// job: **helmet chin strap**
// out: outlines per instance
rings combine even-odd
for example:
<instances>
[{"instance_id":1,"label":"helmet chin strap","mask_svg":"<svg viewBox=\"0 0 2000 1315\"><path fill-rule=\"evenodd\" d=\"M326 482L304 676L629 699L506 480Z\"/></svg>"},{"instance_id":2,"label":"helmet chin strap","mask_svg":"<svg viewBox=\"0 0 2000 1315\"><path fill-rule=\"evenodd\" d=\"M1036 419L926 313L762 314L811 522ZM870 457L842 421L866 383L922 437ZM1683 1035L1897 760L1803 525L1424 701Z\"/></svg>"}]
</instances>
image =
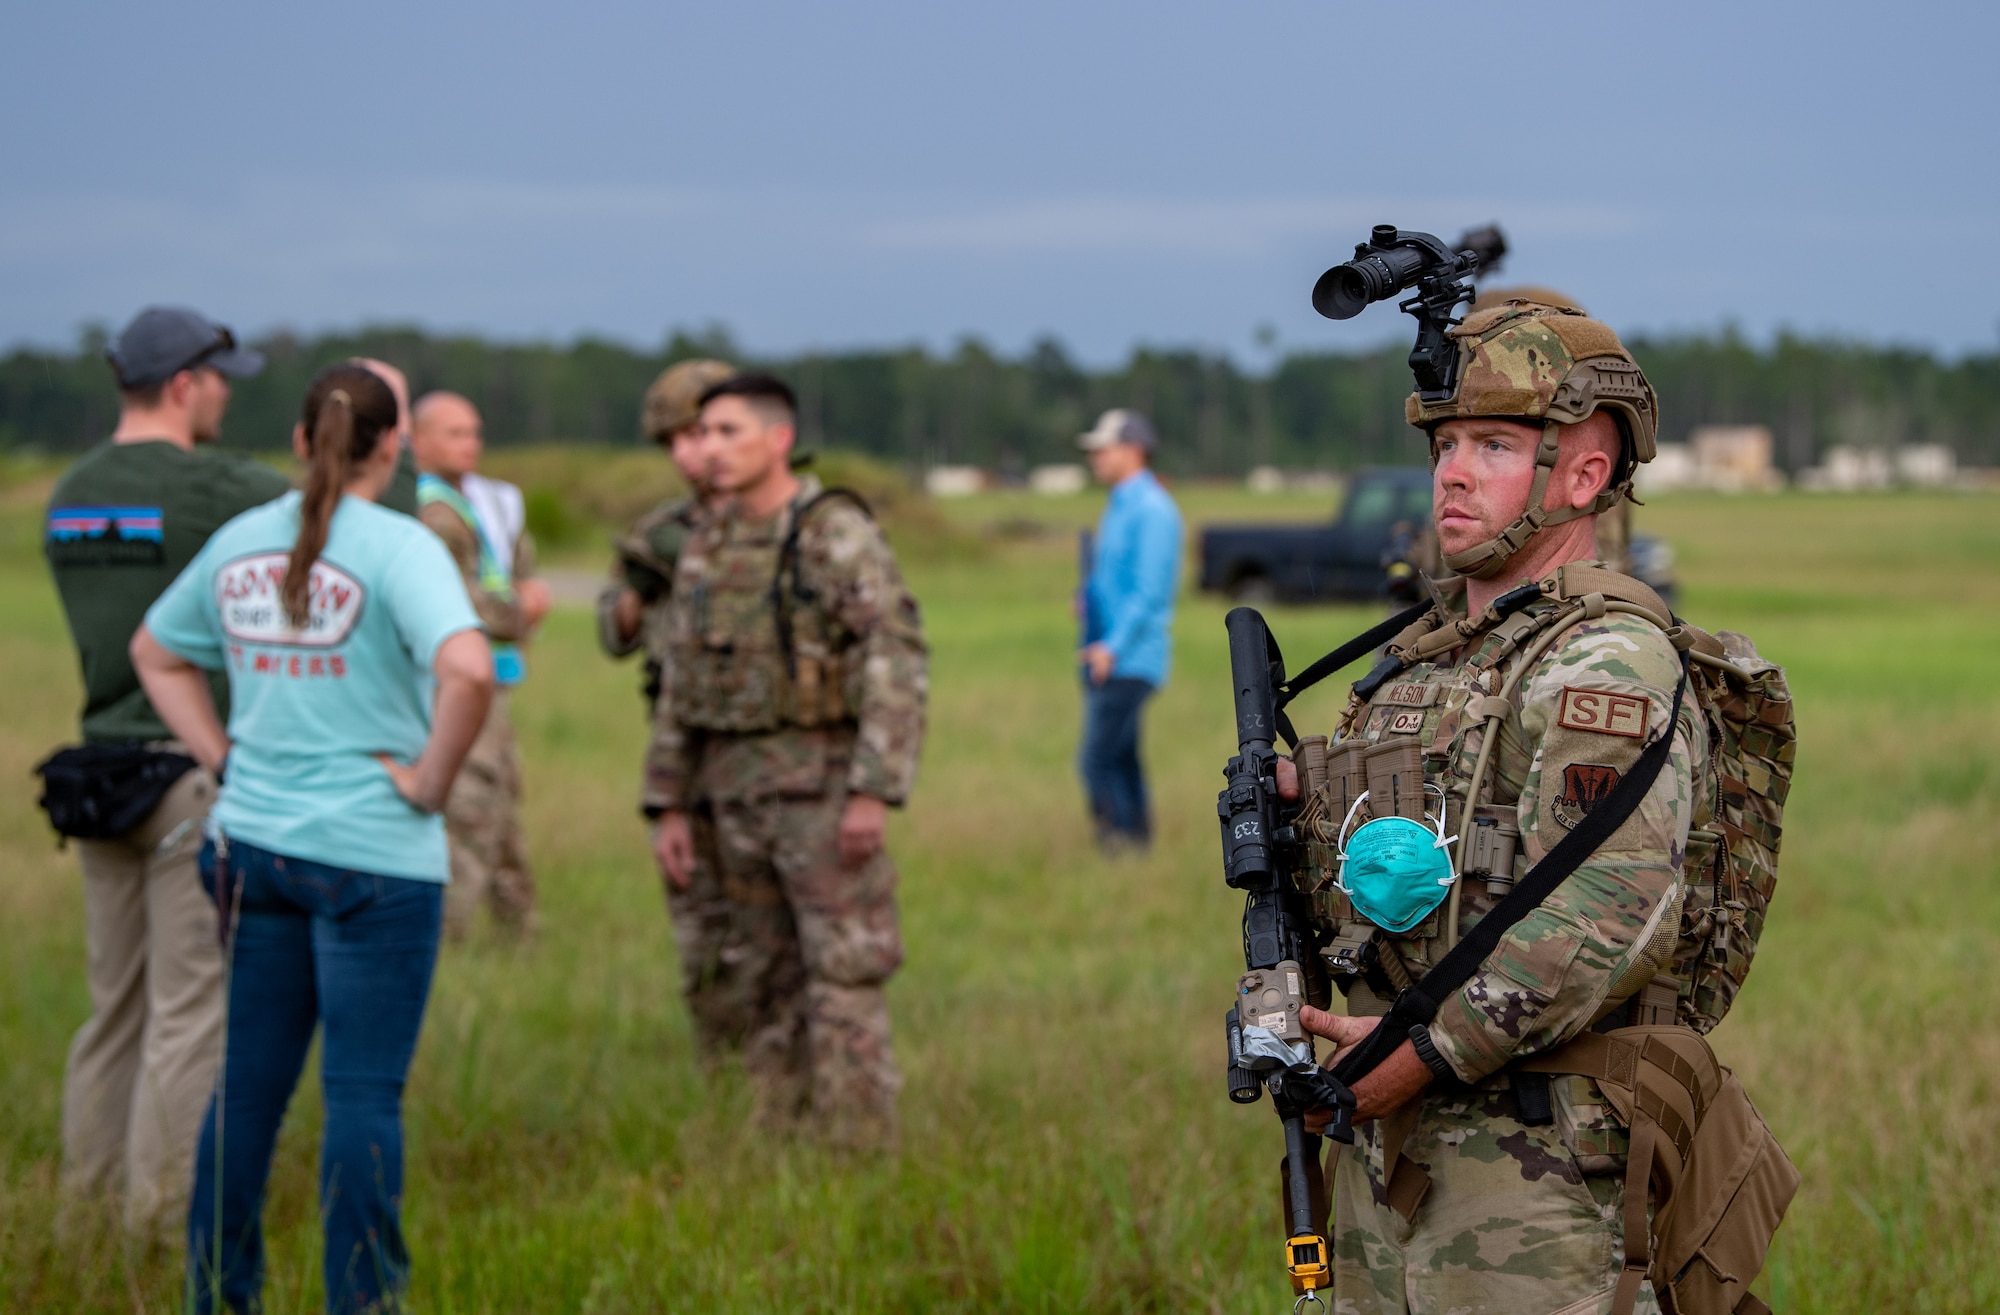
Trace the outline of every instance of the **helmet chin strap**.
<instances>
[{"instance_id":1,"label":"helmet chin strap","mask_svg":"<svg viewBox=\"0 0 2000 1315\"><path fill-rule=\"evenodd\" d=\"M1443 555L1443 564L1453 572L1472 579L1485 580L1499 576L1533 536L1545 527L1603 513L1629 494L1630 479L1600 493L1585 508L1563 507L1551 510L1544 507L1546 491L1558 459L1561 423L1546 419L1537 451L1535 473L1524 513L1497 536L1459 552Z\"/></svg>"}]
</instances>

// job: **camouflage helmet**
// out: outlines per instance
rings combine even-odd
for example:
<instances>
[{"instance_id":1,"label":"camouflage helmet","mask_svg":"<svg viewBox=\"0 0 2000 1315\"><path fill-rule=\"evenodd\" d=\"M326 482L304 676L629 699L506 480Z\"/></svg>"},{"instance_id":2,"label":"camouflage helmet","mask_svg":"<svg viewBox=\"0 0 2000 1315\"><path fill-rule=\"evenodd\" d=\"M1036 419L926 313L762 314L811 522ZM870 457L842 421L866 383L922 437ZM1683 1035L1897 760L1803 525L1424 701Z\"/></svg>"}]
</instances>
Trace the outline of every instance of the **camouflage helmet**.
<instances>
[{"instance_id":1,"label":"camouflage helmet","mask_svg":"<svg viewBox=\"0 0 2000 1315\"><path fill-rule=\"evenodd\" d=\"M1413 393L1406 401L1406 419L1428 433L1451 419L1490 418L1543 422L1535 479L1524 514L1494 539L1445 557L1447 567L1481 580L1496 576L1540 528L1608 511L1631 493L1631 468L1656 456L1658 398L1638 365L1610 327L1574 308L1515 298L1474 311L1449 334L1460 343L1458 384L1450 398L1427 402ZM1624 449L1609 486L1588 507L1545 510L1542 505L1557 456L1559 427L1582 422L1602 408L1618 419Z\"/></svg>"},{"instance_id":2,"label":"camouflage helmet","mask_svg":"<svg viewBox=\"0 0 2000 1315\"><path fill-rule=\"evenodd\" d=\"M1575 299L1566 294L1542 285L1517 285L1481 289L1468 308L1468 314L1474 314L1508 301L1524 301L1588 314L1587 310Z\"/></svg>"},{"instance_id":3,"label":"camouflage helmet","mask_svg":"<svg viewBox=\"0 0 2000 1315\"><path fill-rule=\"evenodd\" d=\"M701 395L710 387L737 373L731 365L715 359L692 359L677 363L663 371L647 389L642 406L641 429L646 437L664 444L675 433L699 419Z\"/></svg>"}]
</instances>

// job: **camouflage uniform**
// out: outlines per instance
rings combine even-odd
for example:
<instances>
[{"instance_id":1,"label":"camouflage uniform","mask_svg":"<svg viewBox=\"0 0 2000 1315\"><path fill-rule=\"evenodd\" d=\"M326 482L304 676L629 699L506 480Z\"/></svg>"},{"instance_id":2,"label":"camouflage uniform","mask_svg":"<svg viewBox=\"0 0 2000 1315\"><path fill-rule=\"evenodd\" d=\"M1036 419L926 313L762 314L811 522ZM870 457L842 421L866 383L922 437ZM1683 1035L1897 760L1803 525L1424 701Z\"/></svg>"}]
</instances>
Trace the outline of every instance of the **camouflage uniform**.
<instances>
[{"instance_id":1,"label":"camouflage uniform","mask_svg":"<svg viewBox=\"0 0 2000 1315\"><path fill-rule=\"evenodd\" d=\"M820 489L808 476L790 507L763 521L728 513L698 527L680 555L668 608L668 662L648 768L648 799L713 825L722 888L729 902L736 944L718 968L752 1013L744 1057L763 1116L781 1124L809 1111L814 1127L839 1144L882 1145L895 1139L898 1075L882 986L903 958L895 902L896 870L885 852L850 870L839 857L838 826L847 798L859 792L900 806L912 783L924 725L928 659L917 610L879 528L851 502L830 498L798 516ZM782 547L799 517L795 565L781 570Z\"/></svg>"},{"instance_id":2,"label":"camouflage uniform","mask_svg":"<svg viewBox=\"0 0 2000 1315\"><path fill-rule=\"evenodd\" d=\"M699 1057L709 1065L742 1048L757 1013L743 986L742 953L729 900L723 890L712 819L704 812L690 816L695 862L687 887L666 883L666 895L680 967L681 991L695 1025ZM645 515L618 541L612 581L598 597L599 644L609 657L622 658L643 650L647 681L643 692L650 724L655 713L669 657L666 642L667 611L676 566L686 542L702 519L700 503L690 496L664 502ZM643 603L639 628L629 639L620 634L614 615L619 595L629 587ZM656 819L668 806L642 785L641 811ZM659 750L649 743L648 760Z\"/></svg>"},{"instance_id":3,"label":"camouflage uniform","mask_svg":"<svg viewBox=\"0 0 2000 1315\"><path fill-rule=\"evenodd\" d=\"M484 904L499 924L513 934L532 934L538 923L535 885L519 820L522 778L507 689L499 688L448 796L445 814L450 843L451 877L446 896L446 935L460 940L469 932L476 910ZM528 629L523 609L511 591L495 591L481 576L479 531L446 501L425 500L418 517L444 541L460 569L484 633L495 642L517 643L526 638ZM534 572L534 543L524 532L515 548L511 579L528 579Z\"/></svg>"},{"instance_id":4,"label":"camouflage uniform","mask_svg":"<svg viewBox=\"0 0 2000 1315\"><path fill-rule=\"evenodd\" d=\"M1622 1025L1635 996L1657 1005L1680 938L1685 850L1710 767L1708 733L1693 694L1683 699L1668 763L1634 815L1522 922L1442 1006L1426 1032L1445 1076L1386 1117L1366 1124L1337 1156L1333 1197L1334 1308L1346 1315L1422 1312L1609 1312L1623 1263L1622 1178L1627 1135L1590 1078L1562 1074L1548 1080L1548 1121L1534 1079L1509 1073L1511 1062L1552 1050L1595 1024ZM1440 650L1438 630L1463 620L1442 606L1391 645L1398 657L1424 657L1349 706L1337 742L1410 740L1420 747L1424 780L1446 792L1445 836L1466 832L1465 804L1492 713L1502 712L1480 815L1519 827L1511 874L1459 878L1460 928L1470 928L1611 790L1666 725L1682 670L1681 656L1658 625L1616 610L1571 625L1538 657L1533 648L1552 612L1569 606L1561 572L1538 599L1505 620L1492 613L1459 629L1463 645ZM1560 423L1572 360L1603 354L1609 361L1599 379L1623 386L1622 346L1595 320L1561 322L1583 350L1503 306L1467 319L1467 366L1453 407L1412 422L1485 414ZM1376 960L1349 990L1350 1014L1381 1015L1403 980L1418 979L1443 955L1446 904L1400 936L1371 928L1332 887L1319 893L1319 913L1350 945L1372 938ZM1495 697L1524 660L1531 662L1504 706ZM1642 423L1641 460L1651 455L1650 411L1634 410ZM1499 577L1505 558L1476 560L1481 576ZM1659 1309L1650 1288L1640 1289L1639 1310Z\"/></svg>"},{"instance_id":5,"label":"camouflage uniform","mask_svg":"<svg viewBox=\"0 0 2000 1315\"><path fill-rule=\"evenodd\" d=\"M1707 737L1692 697L1684 700L1669 762L1633 818L1502 940L1501 946L1443 1007L1430 1028L1431 1043L1460 1081L1439 1081L1396 1115L1364 1126L1337 1168L1334 1237L1338 1309L1362 1312L1608 1309L1622 1262L1620 1214L1624 1135L1588 1079L1564 1076L1553 1081L1554 1125L1524 1125L1506 1064L1554 1048L1605 1016L1670 966L1680 922L1682 866L1696 789L1707 766ZM1680 675L1680 657L1660 630L1640 618L1614 613L1570 628L1524 680L1499 731L1486 801L1512 811L1521 837L1513 875L1522 876L1615 784L1665 722ZM1408 736L1422 746L1426 779L1444 787L1452 801L1445 834L1455 836L1486 724L1466 712L1469 699L1497 692L1511 643L1489 630L1451 659L1417 663L1350 711L1347 735L1372 743ZM1400 1153L1430 1177L1430 1188L1408 1221L1393 1208L1383 1162L1385 1127L1407 1126ZM1441 956L1442 907L1405 935L1382 938L1415 978ZM1462 879L1461 925L1472 927L1499 899L1477 879ZM1351 987L1350 1013L1381 1013L1389 1002L1363 979ZM1520 614L1535 618L1561 605L1544 598Z\"/></svg>"}]
</instances>

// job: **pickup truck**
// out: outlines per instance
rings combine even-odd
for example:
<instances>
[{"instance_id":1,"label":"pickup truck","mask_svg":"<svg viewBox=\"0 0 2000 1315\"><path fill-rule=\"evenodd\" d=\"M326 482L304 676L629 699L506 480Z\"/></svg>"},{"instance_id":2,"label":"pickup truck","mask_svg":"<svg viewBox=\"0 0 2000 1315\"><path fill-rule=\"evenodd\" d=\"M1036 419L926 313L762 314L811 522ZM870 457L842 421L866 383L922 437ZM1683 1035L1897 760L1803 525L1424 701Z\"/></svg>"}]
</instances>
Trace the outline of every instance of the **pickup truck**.
<instances>
[{"instance_id":1,"label":"pickup truck","mask_svg":"<svg viewBox=\"0 0 2000 1315\"><path fill-rule=\"evenodd\" d=\"M1323 525L1249 525L1204 527L1200 537L1200 588L1249 604L1419 597L1422 587L1416 571L1438 572L1430 529L1432 483L1429 471L1421 467L1372 467L1355 473L1336 519ZM1609 514L1599 533L1614 567L1628 571L1655 589L1671 607L1676 596L1672 548L1655 537L1629 534L1629 503ZM1618 552L1619 540L1629 541L1629 553Z\"/></svg>"},{"instance_id":2,"label":"pickup truck","mask_svg":"<svg viewBox=\"0 0 2000 1315\"><path fill-rule=\"evenodd\" d=\"M1337 518L1321 525L1249 525L1204 527L1200 537L1200 587L1245 603L1386 598L1392 594L1391 568L1404 563L1423 537L1431 514L1432 485L1429 470L1419 467L1366 467L1354 475Z\"/></svg>"}]
</instances>

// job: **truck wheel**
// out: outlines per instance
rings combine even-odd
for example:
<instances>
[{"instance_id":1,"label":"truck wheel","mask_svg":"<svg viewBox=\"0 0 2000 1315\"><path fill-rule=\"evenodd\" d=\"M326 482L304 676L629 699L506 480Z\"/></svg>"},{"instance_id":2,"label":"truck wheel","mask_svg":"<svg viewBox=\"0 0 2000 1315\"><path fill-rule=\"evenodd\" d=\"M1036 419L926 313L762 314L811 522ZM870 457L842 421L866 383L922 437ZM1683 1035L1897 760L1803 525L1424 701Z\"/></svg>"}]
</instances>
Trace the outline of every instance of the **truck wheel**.
<instances>
[{"instance_id":1,"label":"truck wheel","mask_svg":"<svg viewBox=\"0 0 2000 1315\"><path fill-rule=\"evenodd\" d=\"M1265 605L1277 601L1278 593L1274 582L1266 575L1259 573L1250 573L1238 577L1232 584L1229 593L1233 602L1244 605Z\"/></svg>"}]
</instances>

